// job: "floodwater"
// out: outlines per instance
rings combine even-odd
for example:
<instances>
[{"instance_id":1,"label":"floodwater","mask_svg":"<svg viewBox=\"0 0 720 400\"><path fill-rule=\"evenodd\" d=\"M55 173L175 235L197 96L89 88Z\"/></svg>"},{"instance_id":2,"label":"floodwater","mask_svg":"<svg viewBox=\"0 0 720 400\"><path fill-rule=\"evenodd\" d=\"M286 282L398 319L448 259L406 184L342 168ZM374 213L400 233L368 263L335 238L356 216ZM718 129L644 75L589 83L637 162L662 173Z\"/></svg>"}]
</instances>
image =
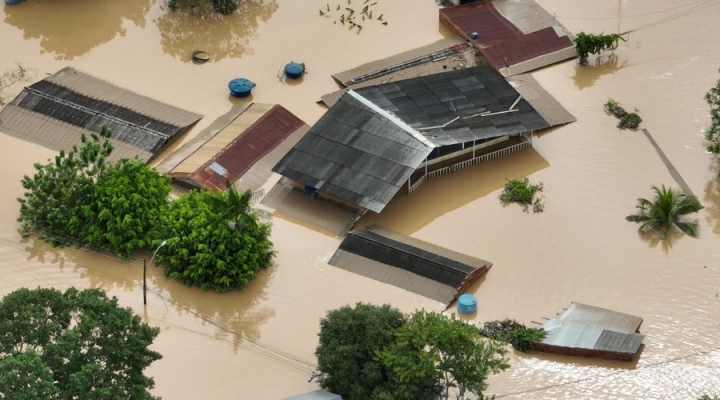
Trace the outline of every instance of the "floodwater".
<instances>
[{"instance_id":1,"label":"floodwater","mask_svg":"<svg viewBox=\"0 0 720 400\"><path fill-rule=\"evenodd\" d=\"M635 399L695 398L701 393L720 394L720 297L720 186L717 169L704 149L702 128L710 123L703 95L719 79L720 5L717 1L621 0L587 1L538 0L541 5L573 32L633 32L612 57L591 58L589 67L579 68L571 61L534 72L534 77L579 120L535 137L534 148L430 181L410 196L397 197L382 215L362 219L361 224L373 223L495 263L485 279L472 289L479 298L477 321L510 317L527 324L551 317L574 300L643 317L644 349L639 360L629 363L510 353L512 369L491 378L489 392L505 398L562 399ZM36 80L69 65L140 93L206 115L178 144L191 138L239 100L228 97L226 82L240 76L258 83L249 101L279 103L312 125L325 111L314 102L337 87L329 74L438 40L449 33L438 27L437 7L432 0L378 0L374 13L383 13L388 26L367 23L360 34L317 14L327 1L244 1L244 12L206 28L194 19L166 13L160 0L101 1L29 0L3 10L1 71L21 62ZM21 239L18 234L16 197L22 194L21 176L32 172L32 162L44 162L53 152L0 134L0 178L6 187L0 205L0 295L24 286L102 287L162 331L153 347L165 356L147 370L156 380L155 394L166 398L277 399L315 389L307 380L312 367L319 319L327 310L359 301L392 304L408 312L421 307L440 311L441 304L327 265L339 240L276 214L272 238L279 253L275 264L242 292L221 295L188 288L164 278L157 268L149 266L148 306L142 304L142 263L127 264L77 249L53 249L33 239ZM698 214L702 234L696 239L676 235L663 242L642 239L623 217L633 212L635 198L650 196L649 185L676 185L644 134L615 129L616 120L601 109L609 97L630 109L637 108L647 128L706 208ZM505 179L524 176L544 184L545 213L523 213L517 206L502 207L497 198ZM300 84L290 85L276 78L279 67L289 61L306 62L308 73ZM210 52L213 60L201 66L188 62L188 54L197 49ZM20 83L2 91L7 101L22 89Z\"/></svg>"}]
</instances>

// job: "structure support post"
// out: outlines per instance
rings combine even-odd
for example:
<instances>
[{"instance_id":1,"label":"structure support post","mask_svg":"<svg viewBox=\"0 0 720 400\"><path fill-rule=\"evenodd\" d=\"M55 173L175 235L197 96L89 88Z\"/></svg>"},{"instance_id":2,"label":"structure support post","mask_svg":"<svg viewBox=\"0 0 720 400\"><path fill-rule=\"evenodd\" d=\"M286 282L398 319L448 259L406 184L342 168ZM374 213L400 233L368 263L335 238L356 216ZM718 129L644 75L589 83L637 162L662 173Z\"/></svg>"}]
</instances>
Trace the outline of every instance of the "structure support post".
<instances>
[{"instance_id":1,"label":"structure support post","mask_svg":"<svg viewBox=\"0 0 720 400\"><path fill-rule=\"evenodd\" d=\"M147 287L146 280L146 269L147 265L146 263L146 259L143 259L143 301L145 306L147 304L146 291Z\"/></svg>"}]
</instances>

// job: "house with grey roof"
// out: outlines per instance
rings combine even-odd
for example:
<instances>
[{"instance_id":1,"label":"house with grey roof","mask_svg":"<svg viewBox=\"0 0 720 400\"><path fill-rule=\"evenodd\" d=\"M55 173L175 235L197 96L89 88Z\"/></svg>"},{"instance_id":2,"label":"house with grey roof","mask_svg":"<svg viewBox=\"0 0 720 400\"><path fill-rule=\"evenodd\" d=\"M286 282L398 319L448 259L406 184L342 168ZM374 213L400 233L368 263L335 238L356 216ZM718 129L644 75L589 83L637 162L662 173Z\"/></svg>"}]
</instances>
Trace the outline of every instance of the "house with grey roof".
<instances>
[{"instance_id":1,"label":"house with grey roof","mask_svg":"<svg viewBox=\"0 0 720 400\"><path fill-rule=\"evenodd\" d=\"M428 179L531 146L533 132L551 126L492 66L480 66L348 90L274 167L273 171L285 177L284 184L290 183L309 194L364 212L368 210L379 213L402 188L412 192Z\"/></svg>"}]
</instances>

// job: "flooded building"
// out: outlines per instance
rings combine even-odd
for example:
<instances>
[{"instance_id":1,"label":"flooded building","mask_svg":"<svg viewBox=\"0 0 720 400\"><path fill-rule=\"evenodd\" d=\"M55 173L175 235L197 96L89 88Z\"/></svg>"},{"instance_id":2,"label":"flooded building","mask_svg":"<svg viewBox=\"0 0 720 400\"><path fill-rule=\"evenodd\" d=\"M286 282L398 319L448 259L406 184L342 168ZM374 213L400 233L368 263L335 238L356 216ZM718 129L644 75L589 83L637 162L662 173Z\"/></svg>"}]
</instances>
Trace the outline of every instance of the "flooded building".
<instances>
[{"instance_id":1,"label":"flooded building","mask_svg":"<svg viewBox=\"0 0 720 400\"><path fill-rule=\"evenodd\" d=\"M456 252L376 226L372 226L365 229L350 231L330 260L329 264L409 291L440 302L449 306L474 283L488 272L492 263Z\"/></svg>"},{"instance_id":2,"label":"flooded building","mask_svg":"<svg viewBox=\"0 0 720 400\"><path fill-rule=\"evenodd\" d=\"M567 355L589 357L620 361L631 361L639 352L645 335L638 333L642 318L627 314L578 303L572 303L563 313L554 318L549 320L542 326L548 335L540 342L533 343L535 350L551 353Z\"/></svg>"},{"instance_id":3,"label":"flooded building","mask_svg":"<svg viewBox=\"0 0 720 400\"><path fill-rule=\"evenodd\" d=\"M514 75L530 71L575 57L574 36L551 15L533 0L486 0L473 2L459 1L461 5L440 9L440 22L453 32L471 43L487 61L491 65L505 76Z\"/></svg>"},{"instance_id":4,"label":"flooded building","mask_svg":"<svg viewBox=\"0 0 720 400\"><path fill-rule=\"evenodd\" d=\"M111 141L114 147L110 160L137 157L145 162L151 159L199 120L203 116L134 93L75 69L68 67L27 87L14 99L0 111L0 131L54 150L69 149L74 145L80 145L82 133L99 132L105 124L112 132Z\"/></svg>"},{"instance_id":5,"label":"flooded building","mask_svg":"<svg viewBox=\"0 0 720 400\"><path fill-rule=\"evenodd\" d=\"M348 91L274 167L273 171L286 178L285 182L316 197L356 210L361 214L368 210L379 213L403 187L412 192L428 179L531 146L533 131L551 126L494 68L485 65L367 87Z\"/></svg>"},{"instance_id":6,"label":"flooded building","mask_svg":"<svg viewBox=\"0 0 720 400\"><path fill-rule=\"evenodd\" d=\"M251 103L239 103L227 114L219 118L208 128L168 157L158 168L174 179L193 187L214 190L226 190L228 181L243 189L257 190L270 176L272 167L284 153L308 131L309 126L282 106L269 104Z\"/></svg>"}]
</instances>

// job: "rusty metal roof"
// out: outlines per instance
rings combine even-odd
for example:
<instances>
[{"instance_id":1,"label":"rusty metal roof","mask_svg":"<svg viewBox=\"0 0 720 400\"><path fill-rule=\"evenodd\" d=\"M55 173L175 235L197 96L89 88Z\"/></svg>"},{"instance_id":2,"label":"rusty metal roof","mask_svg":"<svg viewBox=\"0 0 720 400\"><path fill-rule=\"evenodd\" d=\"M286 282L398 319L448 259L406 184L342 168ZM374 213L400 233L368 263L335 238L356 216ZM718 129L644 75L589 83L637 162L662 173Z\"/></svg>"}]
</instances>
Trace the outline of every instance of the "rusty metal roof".
<instances>
[{"instance_id":1,"label":"rusty metal roof","mask_svg":"<svg viewBox=\"0 0 720 400\"><path fill-rule=\"evenodd\" d=\"M98 132L104 124L112 130L112 139L115 149L108 159L132 158L136 156L143 161L148 161L161 149L200 119L202 115L189 112L136 94L70 68L65 68L56 74L27 87L7 106L0 113L0 130L10 135L56 150L68 149L73 145L81 143L81 133Z\"/></svg>"},{"instance_id":2,"label":"rusty metal roof","mask_svg":"<svg viewBox=\"0 0 720 400\"><path fill-rule=\"evenodd\" d=\"M494 3L490 1L481 1L460 6L444 8L440 10L440 21L452 31L469 41L488 61L491 65L506 76L523 72L574 57L573 45L569 32L532 0L522 0L522 7L502 5L503 14L499 12ZM470 34L474 32L478 34L478 39L471 39ZM533 14L526 11L528 6L536 10ZM536 29L532 32L527 32L529 28ZM546 60L536 60L545 56ZM533 59L533 63L523 64Z\"/></svg>"},{"instance_id":3,"label":"rusty metal roof","mask_svg":"<svg viewBox=\"0 0 720 400\"><path fill-rule=\"evenodd\" d=\"M170 171L168 175L194 185L213 190L225 190L227 178L231 183L236 181L264 156L270 152L294 132L306 124L282 106L254 103L238 116L227 126L211 137L202 136L184 145L196 149Z\"/></svg>"}]
</instances>

